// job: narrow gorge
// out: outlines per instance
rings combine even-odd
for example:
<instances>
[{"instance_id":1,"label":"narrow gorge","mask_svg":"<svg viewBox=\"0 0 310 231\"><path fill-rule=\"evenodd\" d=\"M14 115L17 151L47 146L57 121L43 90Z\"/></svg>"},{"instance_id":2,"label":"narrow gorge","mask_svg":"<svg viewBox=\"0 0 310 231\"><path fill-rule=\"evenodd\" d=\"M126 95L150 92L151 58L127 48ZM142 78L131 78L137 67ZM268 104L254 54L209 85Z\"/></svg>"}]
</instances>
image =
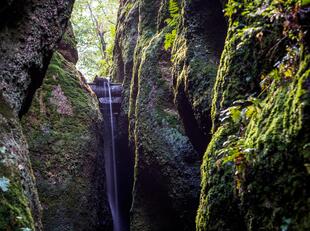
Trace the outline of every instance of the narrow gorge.
<instances>
[{"instance_id":1,"label":"narrow gorge","mask_svg":"<svg viewBox=\"0 0 310 231\"><path fill-rule=\"evenodd\" d=\"M310 199L309 184L310 162L310 60L309 50L310 1L306 0L125 0L24 0L5 0L0 3L0 231L244 231L270 230L289 231L310 230Z\"/></svg>"}]
</instances>

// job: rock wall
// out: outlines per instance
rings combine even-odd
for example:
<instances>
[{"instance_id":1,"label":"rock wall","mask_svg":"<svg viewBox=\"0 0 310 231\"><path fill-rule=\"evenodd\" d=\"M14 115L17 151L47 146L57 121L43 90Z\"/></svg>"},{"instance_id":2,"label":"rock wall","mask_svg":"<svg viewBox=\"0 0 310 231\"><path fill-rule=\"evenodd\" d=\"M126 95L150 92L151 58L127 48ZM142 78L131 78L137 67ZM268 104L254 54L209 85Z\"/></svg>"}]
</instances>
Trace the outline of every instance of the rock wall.
<instances>
[{"instance_id":1,"label":"rock wall","mask_svg":"<svg viewBox=\"0 0 310 231\"><path fill-rule=\"evenodd\" d=\"M23 127L29 145L30 157L37 182L37 186L43 211L42 223L45 230L61 231L66 230L111 230L111 218L106 196L103 151L103 141L102 118L99 110L97 98L90 89L82 75L78 72L72 62L76 62L76 53L75 42L71 26L69 26L62 40L52 58L42 85L37 91L29 111L23 118Z\"/></svg>"},{"instance_id":2,"label":"rock wall","mask_svg":"<svg viewBox=\"0 0 310 231\"><path fill-rule=\"evenodd\" d=\"M191 1L183 1L179 6L177 22L177 28L178 32L175 38L172 54L175 100L177 106L186 130L186 133L199 153L203 154L211 138L211 129L212 125L211 114L212 98L213 88L226 34L227 26L223 13L223 8L221 2L217 0L203 1L205 0L195 0Z\"/></svg>"},{"instance_id":3,"label":"rock wall","mask_svg":"<svg viewBox=\"0 0 310 231\"><path fill-rule=\"evenodd\" d=\"M200 161L198 155L186 134L176 107L174 103L172 67L170 51L164 50L165 36L171 28L165 26L164 20L168 17L168 1L144 1L123 1L120 8L115 49L115 79L124 83L124 97L122 107L123 118L119 120L128 127L123 126L129 133L129 154L134 155L135 162L134 171L133 198L131 210L131 230L194 230L194 218L197 207L199 187L199 169Z\"/></svg>"},{"instance_id":4,"label":"rock wall","mask_svg":"<svg viewBox=\"0 0 310 231\"><path fill-rule=\"evenodd\" d=\"M226 14L229 18L229 29L214 89L212 109L213 130L212 139L205 154L202 168L202 188L198 213L196 221L198 230L309 230L309 191L306 186L309 181L309 105L310 101L309 76L309 35L307 31L309 16L309 8L303 7L296 1L269 1L251 2L234 0L229 2L226 8Z\"/></svg>"},{"instance_id":5,"label":"rock wall","mask_svg":"<svg viewBox=\"0 0 310 231\"><path fill-rule=\"evenodd\" d=\"M24 114L29 106L35 90L41 83L51 56L53 49L62 36L74 1L57 2L53 1L43 1L45 2L33 1L6 0L1 3L0 10L0 109L0 214L0 230L17 230L24 229L41 230L40 211L41 210L35 186L34 179L31 167L27 145L20 124L18 116Z\"/></svg>"},{"instance_id":6,"label":"rock wall","mask_svg":"<svg viewBox=\"0 0 310 231\"><path fill-rule=\"evenodd\" d=\"M28 228L34 230L41 230L41 207L38 198L37 190L35 186L34 179L29 157L28 147L20 125L19 120L5 100L1 96L0 105L1 103L0 112L0 230L17 230L23 228Z\"/></svg>"},{"instance_id":7,"label":"rock wall","mask_svg":"<svg viewBox=\"0 0 310 231\"><path fill-rule=\"evenodd\" d=\"M200 202L196 219L196 230L309 230L309 192L306 187L309 180L309 55L308 32L309 8L298 1L245 1L241 0L221 1L204 1L198 0L184 1L170 0L154 1L142 0L136 1L122 0L119 13L115 49L115 79L124 83L124 98L122 108L124 129L128 127L129 151L135 158L135 170L131 216L131 229L136 230L193 230L191 219L196 210L195 197L198 188L196 184L199 179L196 172L200 157L205 152L203 157ZM196 182L188 189L182 187L189 182ZM193 204L189 209L188 202Z\"/></svg>"},{"instance_id":8,"label":"rock wall","mask_svg":"<svg viewBox=\"0 0 310 231\"><path fill-rule=\"evenodd\" d=\"M62 36L72 9L73 1L50 1L41 2L30 0L23 2L16 0L5 0L5 4L1 6L0 31L0 36L1 42L0 51L1 91L4 98L16 113L22 114L26 111L30 104L33 94L42 82L43 77L52 54L53 49Z\"/></svg>"}]
</instances>

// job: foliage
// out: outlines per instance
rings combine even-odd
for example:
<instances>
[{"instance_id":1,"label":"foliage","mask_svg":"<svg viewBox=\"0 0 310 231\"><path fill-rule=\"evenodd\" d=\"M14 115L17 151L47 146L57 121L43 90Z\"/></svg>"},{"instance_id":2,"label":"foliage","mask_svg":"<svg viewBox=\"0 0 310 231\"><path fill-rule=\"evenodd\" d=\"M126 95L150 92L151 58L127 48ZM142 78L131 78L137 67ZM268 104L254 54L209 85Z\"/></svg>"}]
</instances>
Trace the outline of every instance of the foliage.
<instances>
[{"instance_id":1,"label":"foliage","mask_svg":"<svg viewBox=\"0 0 310 231\"><path fill-rule=\"evenodd\" d=\"M304 6L309 5L310 4L310 0L301 0L301 5Z\"/></svg>"},{"instance_id":2,"label":"foliage","mask_svg":"<svg viewBox=\"0 0 310 231\"><path fill-rule=\"evenodd\" d=\"M180 18L180 9L177 1L175 0L169 0L169 11L170 17L165 20L165 21L170 29L171 27L171 32L167 33L165 36L164 46L165 50L167 50L172 47L173 43L176 38L177 33L177 29L176 29L178 22Z\"/></svg>"},{"instance_id":3,"label":"foliage","mask_svg":"<svg viewBox=\"0 0 310 231\"><path fill-rule=\"evenodd\" d=\"M116 22L118 5L119 4L117 0L100 0L96 1L92 0L77 0L75 3L71 19L78 44L77 47L79 54L79 60L77 66L87 79L92 79L96 75L109 75L112 67L112 56L114 43Z\"/></svg>"}]
</instances>

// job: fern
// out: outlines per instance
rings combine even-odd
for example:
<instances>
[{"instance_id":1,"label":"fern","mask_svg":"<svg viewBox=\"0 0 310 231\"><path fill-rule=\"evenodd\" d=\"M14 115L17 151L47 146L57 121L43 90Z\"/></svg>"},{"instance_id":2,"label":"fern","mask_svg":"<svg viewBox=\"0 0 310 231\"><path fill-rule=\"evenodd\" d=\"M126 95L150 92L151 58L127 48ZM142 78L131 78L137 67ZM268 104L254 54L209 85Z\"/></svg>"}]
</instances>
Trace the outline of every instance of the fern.
<instances>
[{"instance_id":1,"label":"fern","mask_svg":"<svg viewBox=\"0 0 310 231\"><path fill-rule=\"evenodd\" d=\"M177 32L176 28L180 17L180 9L177 0L169 0L169 8L168 6L170 17L165 20L167 26L171 28L171 32L167 33L165 36L164 49L167 50L171 48L176 38Z\"/></svg>"}]
</instances>

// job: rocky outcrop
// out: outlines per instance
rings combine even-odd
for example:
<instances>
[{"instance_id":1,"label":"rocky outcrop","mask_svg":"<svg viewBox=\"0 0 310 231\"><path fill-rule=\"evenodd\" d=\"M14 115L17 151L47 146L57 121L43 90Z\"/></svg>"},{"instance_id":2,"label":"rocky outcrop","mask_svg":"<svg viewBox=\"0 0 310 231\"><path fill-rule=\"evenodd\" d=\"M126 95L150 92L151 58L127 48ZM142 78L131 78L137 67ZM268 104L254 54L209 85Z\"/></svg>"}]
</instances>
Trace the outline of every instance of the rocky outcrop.
<instances>
[{"instance_id":1,"label":"rocky outcrop","mask_svg":"<svg viewBox=\"0 0 310 231\"><path fill-rule=\"evenodd\" d=\"M168 1L123 1L120 9L115 52L115 59L117 65L115 79L123 81L124 88L123 113L128 116L129 138L130 150L133 150L135 157L135 170L133 192L133 199L131 211L131 230L194 230L194 218L198 200L199 178L199 159L197 154L185 133L182 123L174 104L173 87L173 81L170 69L172 65L170 61L170 54L164 49L165 35L169 28L165 27L164 15L168 15ZM126 32L123 28L129 28Z\"/></svg>"},{"instance_id":2,"label":"rocky outcrop","mask_svg":"<svg viewBox=\"0 0 310 231\"><path fill-rule=\"evenodd\" d=\"M59 2L51 1L39 2L30 0L22 3L17 0L7 1L6 7L3 7L0 19L0 38L1 42L0 51L0 57L1 89L2 95L15 112L22 114L26 111L30 104L33 94L42 82L43 77L52 54L52 50L60 39L63 33L72 9L73 1Z\"/></svg>"},{"instance_id":3,"label":"rocky outcrop","mask_svg":"<svg viewBox=\"0 0 310 231\"><path fill-rule=\"evenodd\" d=\"M36 88L40 86L52 53L53 48L60 39L62 35L72 8L73 1L60 2L50 1L38 2L40 1L32 1L6 0L1 2L0 11L0 108L0 230L41 230L40 211L40 207L31 167L27 145L19 122L18 115L24 114L30 104L31 100Z\"/></svg>"},{"instance_id":4,"label":"rocky outcrop","mask_svg":"<svg viewBox=\"0 0 310 231\"><path fill-rule=\"evenodd\" d=\"M45 78L42 85L36 93L30 110L23 118L23 126L29 146L31 160L33 164L34 173L36 177L39 196L43 209L42 223L45 230L111 230L111 217L106 198L103 147L102 119L96 97L71 61L76 61L75 57L76 51L74 43L67 44L69 33L73 34L70 26L59 46L60 50L54 53ZM69 41L74 41L72 34ZM70 59L65 59L63 54Z\"/></svg>"},{"instance_id":5,"label":"rocky outcrop","mask_svg":"<svg viewBox=\"0 0 310 231\"><path fill-rule=\"evenodd\" d=\"M310 226L309 211L309 191L305 182L309 182L309 113L310 97L309 80L309 35L307 31L309 16L309 9L304 8L296 1L288 1L284 2L274 1L247 2L231 0L226 8L226 13L229 17L229 30L213 93L213 103L212 107L213 129L212 139L205 154L202 169L202 187L199 210L196 221L198 230L308 230Z\"/></svg>"}]
</instances>

